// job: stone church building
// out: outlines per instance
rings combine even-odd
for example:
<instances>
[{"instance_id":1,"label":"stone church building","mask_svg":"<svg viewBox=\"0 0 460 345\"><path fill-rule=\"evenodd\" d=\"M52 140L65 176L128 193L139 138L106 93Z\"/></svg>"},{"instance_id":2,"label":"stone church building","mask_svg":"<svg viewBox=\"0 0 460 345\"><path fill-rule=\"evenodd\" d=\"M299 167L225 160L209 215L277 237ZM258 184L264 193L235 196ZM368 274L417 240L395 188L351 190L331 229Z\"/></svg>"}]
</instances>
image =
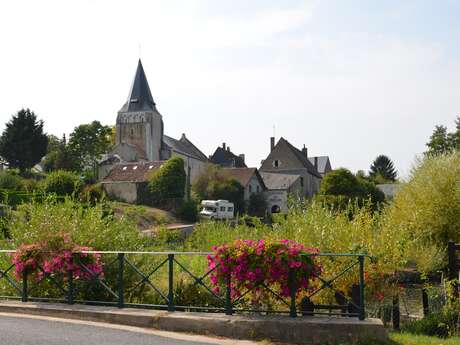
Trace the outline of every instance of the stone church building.
<instances>
[{"instance_id":1,"label":"stone church building","mask_svg":"<svg viewBox=\"0 0 460 345\"><path fill-rule=\"evenodd\" d=\"M164 134L164 127L163 118L157 108L151 92L141 61L139 60L135 76L127 100L119 111L116 121L116 140L114 148L100 163L99 170L99 177L109 190L108 184L119 183L117 194L123 195L121 184L138 182L139 176L135 177L126 169L126 179L122 175L122 171L117 173L117 181L110 180L110 173L116 166L123 165L127 167L126 163L137 163L151 166L150 162L164 161L176 155L184 160L188 186L199 176L208 160L206 156L183 134L180 139L175 139ZM139 164L131 164L133 168ZM135 182L130 179L137 179Z\"/></svg>"}]
</instances>

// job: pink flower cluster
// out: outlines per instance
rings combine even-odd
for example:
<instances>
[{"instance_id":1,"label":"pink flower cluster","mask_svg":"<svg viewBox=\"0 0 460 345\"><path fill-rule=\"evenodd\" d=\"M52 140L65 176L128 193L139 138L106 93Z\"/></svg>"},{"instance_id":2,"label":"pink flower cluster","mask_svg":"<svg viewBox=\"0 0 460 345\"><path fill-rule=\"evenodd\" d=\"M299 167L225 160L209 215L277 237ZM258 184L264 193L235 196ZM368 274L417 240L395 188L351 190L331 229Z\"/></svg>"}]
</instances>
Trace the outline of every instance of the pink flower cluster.
<instances>
[{"instance_id":1,"label":"pink flower cluster","mask_svg":"<svg viewBox=\"0 0 460 345\"><path fill-rule=\"evenodd\" d=\"M238 240L231 244L226 244L212 248L214 253L208 256L208 268L211 272L210 277L216 293L220 293L220 288L226 286L229 276L231 280L231 292L232 298L238 298L247 290L253 289L257 293L252 295L253 300L262 298L266 292L263 287L265 285L285 297L290 295L289 276L289 269L293 270L296 296L301 291L309 288L312 281L321 273L321 267L315 261L318 248L308 248L291 240L282 240L278 242L269 242L262 240L255 241L251 240Z\"/></svg>"},{"instance_id":2,"label":"pink flower cluster","mask_svg":"<svg viewBox=\"0 0 460 345\"><path fill-rule=\"evenodd\" d=\"M101 260L100 254L94 254L82 253L82 251L88 251L92 248L75 245L67 234L58 233L51 241L47 240L42 242L28 245L21 245L12 256L12 262L15 266L15 275L20 280L25 270L29 276L33 277L38 281L42 280L45 275L62 275L63 279L67 280L67 272L72 271L74 279L89 279L95 274L103 277L103 266ZM90 272L84 269L84 265Z\"/></svg>"}]
</instances>

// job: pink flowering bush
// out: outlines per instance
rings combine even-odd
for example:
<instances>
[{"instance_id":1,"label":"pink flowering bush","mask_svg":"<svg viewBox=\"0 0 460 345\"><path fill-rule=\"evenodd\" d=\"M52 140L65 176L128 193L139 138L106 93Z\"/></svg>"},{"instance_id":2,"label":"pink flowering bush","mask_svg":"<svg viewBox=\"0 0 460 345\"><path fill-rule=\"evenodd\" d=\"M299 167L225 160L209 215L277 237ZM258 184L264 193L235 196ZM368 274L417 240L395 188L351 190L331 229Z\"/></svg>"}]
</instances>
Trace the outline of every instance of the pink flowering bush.
<instances>
[{"instance_id":1,"label":"pink flowering bush","mask_svg":"<svg viewBox=\"0 0 460 345\"><path fill-rule=\"evenodd\" d=\"M102 262L99 254L94 254L80 253L83 251L88 251L92 249L74 244L67 233L57 233L43 241L38 243L23 245L22 244L12 256L12 261L15 265L15 274L18 279L22 279L22 274L26 271L29 277L41 282L45 275L55 276L60 274L64 280L67 279L67 272L73 271L74 279L90 279L93 275L81 267L83 265L87 267L89 271L102 277ZM71 253L78 253L73 255Z\"/></svg>"},{"instance_id":2,"label":"pink flowering bush","mask_svg":"<svg viewBox=\"0 0 460 345\"><path fill-rule=\"evenodd\" d=\"M255 241L251 240L238 240L231 244L226 244L212 248L214 253L208 256L208 269L211 270L210 277L216 293L226 286L228 278L231 275L231 294L233 299L241 296L248 290L253 290L251 296L253 303L267 298L271 292L264 289L264 285L285 298L290 295L289 278L289 271L293 268L296 297L300 292L311 288L312 283L321 272L321 267L315 261L318 248L307 248L300 244L289 240L270 242L262 240Z\"/></svg>"}]
</instances>

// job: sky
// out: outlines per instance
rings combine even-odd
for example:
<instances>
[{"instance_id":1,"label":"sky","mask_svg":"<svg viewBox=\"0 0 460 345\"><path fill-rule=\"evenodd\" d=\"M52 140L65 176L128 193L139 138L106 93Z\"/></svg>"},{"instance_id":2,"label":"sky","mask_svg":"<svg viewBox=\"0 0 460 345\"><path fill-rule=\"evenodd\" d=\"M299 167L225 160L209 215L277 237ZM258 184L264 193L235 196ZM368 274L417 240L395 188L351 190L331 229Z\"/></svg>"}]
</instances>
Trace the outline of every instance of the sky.
<instances>
[{"instance_id":1,"label":"sky","mask_svg":"<svg viewBox=\"0 0 460 345\"><path fill-rule=\"evenodd\" d=\"M367 169L378 154L387 154L393 161L401 176L407 176L415 158L426 150L425 145L435 125L443 124L452 130L456 116L460 115L460 1L454 0L366 0L277 1L269 0L155 0L103 1L99 0L59 1L15 1L0 1L0 129L21 108L30 108L44 121L46 132L60 137L71 132L75 126L97 120L106 125L114 125L118 111L126 100L139 57L142 61L157 108L163 116L166 134L178 138L183 133L208 156L225 141L235 154L245 153L248 166L257 166L269 154L269 137L283 137L299 148L307 146L310 155L328 155L334 168L345 167L354 171Z\"/></svg>"}]
</instances>

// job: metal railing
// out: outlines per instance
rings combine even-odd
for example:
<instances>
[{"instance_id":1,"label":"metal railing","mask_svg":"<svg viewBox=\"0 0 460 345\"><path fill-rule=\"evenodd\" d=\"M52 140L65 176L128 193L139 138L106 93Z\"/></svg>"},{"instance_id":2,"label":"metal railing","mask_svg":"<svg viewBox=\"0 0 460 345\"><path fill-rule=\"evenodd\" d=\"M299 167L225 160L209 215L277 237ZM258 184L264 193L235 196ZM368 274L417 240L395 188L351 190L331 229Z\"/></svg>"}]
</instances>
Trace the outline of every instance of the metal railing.
<instances>
[{"instance_id":1,"label":"metal railing","mask_svg":"<svg viewBox=\"0 0 460 345\"><path fill-rule=\"evenodd\" d=\"M42 267L37 267L44 278L39 281L30 279L27 270L23 270L21 279L17 279L13 271L15 267L10 258L16 250L0 250L4 260L0 260L0 299L17 299L23 302L34 301L51 301L72 304L76 303L98 305L112 305L120 308L129 307L160 309L172 312L181 311L223 312L228 315L236 313L285 313L292 317L303 315L328 315L354 317L364 320L366 316L364 296L365 282L365 254L337 254L327 253L311 254L320 260L331 259L337 265L342 264L344 268L336 271L335 275L327 277L323 275L317 277L317 284L306 293L300 303L296 295L295 280L295 268L289 268L289 282L290 294L288 298L282 297L270 287L262 283L246 290L239 298L231 295L231 274L221 292L216 292L208 281L213 270L207 269L205 257L213 253L195 252L147 252L125 251L84 251L72 254L72 262L91 277L88 281L75 279L74 271L68 271L66 275L56 276L46 273ZM252 306L245 302L245 297L257 289L262 289L269 293L274 302L267 310ZM189 286L193 287L192 298L205 294L204 303L195 303L200 305L183 305L179 283L185 278L189 280ZM78 259L80 254L100 254L103 258L103 270L99 273L92 271ZM335 283L347 274L352 274L356 279L355 289L357 297L349 296L336 288ZM333 293L342 303L332 304L313 303L316 297L326 290ZM191 262L201 257L201 272L197 274L192 272ZM48 287L44 296L35 296L34 292L46 283ZM147 302L143 301L148 293L150 298ZM133 258L138 258L140 262L135 262ZM339 260L345 259L345 265ZM146 287L150 288L149 292L145 291ZM155 276L160 281L154 281Z\"/></svg>"}]
</instances>

